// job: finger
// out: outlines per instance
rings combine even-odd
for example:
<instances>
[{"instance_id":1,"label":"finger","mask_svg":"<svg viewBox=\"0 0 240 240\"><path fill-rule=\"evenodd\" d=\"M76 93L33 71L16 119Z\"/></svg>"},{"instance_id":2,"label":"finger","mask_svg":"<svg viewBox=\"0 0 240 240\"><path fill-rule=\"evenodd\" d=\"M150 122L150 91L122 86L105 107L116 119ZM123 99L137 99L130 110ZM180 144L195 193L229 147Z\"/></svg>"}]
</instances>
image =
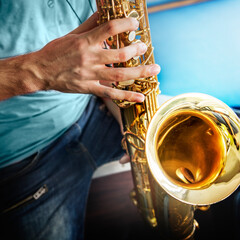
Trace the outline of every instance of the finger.
<instances>
[{"instance_id":1,"label":"finger","mask_svg":"<svg viewBox=\"0 0 240 240\"><path fill-rule=\"evenodd\" d=\"M130 157L126 154L124 154L119 161L122 165L123 164L130 162Z\"/></svg>"},{"instance_id":2,"label":"finger","mask_svg":"<svg viewBox=\"0 0 240 240\"><path fill-rule=\"evenodd\" d=\"M97 77L96 79L114 82L118 82L130 80L134 79L150 77L154 75L157 75L160 71L160 66L156 64L151 64L153 65L145 65L136 67L122 68L109 68L107 67L98 69L95 73Z\"/></svg>"},{"instance_id":3,"label":"finger","mask_svg":"<svg viewBox=\"0 0 240 240\"><path fill-rule=\"evenodd\" d=\"M105 64L118 63L125 62L134 57L142 55L146 52L147 48L146 44L144 43L136 43L123 48L117 49L102 49L99 53L99 63Z\"/></svg>"},{"instance_id":4,"label":"finger","mask_svg":"<svg viewBox=\"0 0 240 240\"><path fill-rule=\"evenodd\" d=\"M98 18L98 13L96 12L91 16L84 22L78 27L68 34L80 34L84 32L88 31L98 26L97 22Z\"/></svg>"},{"instance_id":5,"label":"finger","mask_svg":"<svg viewBox=\"0 0 240 240\"><path fill-rule=\"evenodd\" d=\"M100 97L105 97L110 98L114 100L126 100L130 102L143 102L145 98L143 94L131 91L126 91L113 88L105 86L95 82L91 82L95 84L95 86L92 85L90 88L91 89L91 93L96 95Z\"/></svg>"},{"instance_id":6,"label":"finger","mask_svg":"<svg viewBox=\"0 0 240 240\"><path fill-rule=\"evenodd\" d=\"M89 32L89 41L92 41L96 43L101 42L105 40L111 36L113 36L123 32L132 31L136 30L138 28L139 24L139 22L134 18L129 17L131 18L116 19L112 20L101 25L94 29Z\"/></svg>"},{"instance_id":7,"label":"finger","mask_svg":"<svg viewBox=\"0 0 240 240\"><path fill-rule=\"evenodd\" d=\"M117 83L118 82L114 82L101 80L99 82L100 84L108 87L112 87L114 83L115 86Z\"/></svg>"}]
</instances>

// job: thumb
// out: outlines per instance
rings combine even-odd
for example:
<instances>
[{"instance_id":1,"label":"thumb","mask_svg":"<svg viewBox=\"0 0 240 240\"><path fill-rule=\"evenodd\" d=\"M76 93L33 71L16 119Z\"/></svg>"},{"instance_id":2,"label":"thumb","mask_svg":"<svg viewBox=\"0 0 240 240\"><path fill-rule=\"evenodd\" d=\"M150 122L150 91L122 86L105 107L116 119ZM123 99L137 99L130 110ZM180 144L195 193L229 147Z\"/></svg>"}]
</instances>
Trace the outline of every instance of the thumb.
<instances>
[{"instance_id":1,"label":"thumb","mask_svg":"<svg viewBox=\"0 0 240 240\"><path fill-rule=\"evenodd\" d=\"M119 163L124 164L130 162L130 158L129 155L126 154L125 153L119 161Z\"/></svg>"}]
</instances>

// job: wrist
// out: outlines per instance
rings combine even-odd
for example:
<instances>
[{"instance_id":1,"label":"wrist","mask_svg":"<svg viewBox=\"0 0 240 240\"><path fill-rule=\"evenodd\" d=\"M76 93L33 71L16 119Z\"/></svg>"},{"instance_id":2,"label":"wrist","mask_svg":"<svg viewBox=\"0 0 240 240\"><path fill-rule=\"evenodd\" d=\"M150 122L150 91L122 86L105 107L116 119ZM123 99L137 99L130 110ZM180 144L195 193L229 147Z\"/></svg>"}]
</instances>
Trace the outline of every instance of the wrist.
<instances>
[{"instance_id":1,"label":"wrist","mask_svg":"<svg viewBox=\"0 0 240 240\"><path fill-rule=\"evenodd\" d=\"M42 68L40 63L39 62L39 52L34 52L23 56L22 64L21 65L20 70L24 76L22 82L22 83L24 86L29 92L33 92L43 90L47 90L47 82L46 82L44 77Z\"/></svg>"},{"instance_id":2,"label":"wrist","mask_svg":"<svg viewBox=\"0 0 240 240\"><path fill-rule=\"evenodd\" d=\"M7 59L0 60L0 100L4 100L14 96L25 94L33 92L44 89L43 83L37 79L34 75L31 70L31 66L34 66L34 61L30 59L32 59L31 54L27 54L25 55L21 55L16 57L12 57Z\"/></svg>"}]
</instances>

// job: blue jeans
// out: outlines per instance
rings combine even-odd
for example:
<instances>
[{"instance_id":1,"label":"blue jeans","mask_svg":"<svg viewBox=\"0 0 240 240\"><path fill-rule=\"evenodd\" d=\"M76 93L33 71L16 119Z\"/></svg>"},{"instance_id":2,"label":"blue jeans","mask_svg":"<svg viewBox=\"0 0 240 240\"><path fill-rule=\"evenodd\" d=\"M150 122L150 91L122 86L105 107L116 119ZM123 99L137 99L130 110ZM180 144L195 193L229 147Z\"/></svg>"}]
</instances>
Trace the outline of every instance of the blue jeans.
<instances>
[{"instance_id":1,"label":"blue jeans","mask_svg":"<svg viewBox=\"0 0 240 240\"><path fill-rule=\"evenodd\" d=\"M116 120L108 114L107 110L100 107L102 103L100 99L93 97L84 113L78 122L73 125L66 133L48 147L20 162L9 166L0 170L0 239L33 240L64 240L83 239L84 231L84 221L87 198L93 172L99 166L105 163L119 158L123 153L121 146L121 141L122 137L119 126Z\"/></svg>"}]
</instances>

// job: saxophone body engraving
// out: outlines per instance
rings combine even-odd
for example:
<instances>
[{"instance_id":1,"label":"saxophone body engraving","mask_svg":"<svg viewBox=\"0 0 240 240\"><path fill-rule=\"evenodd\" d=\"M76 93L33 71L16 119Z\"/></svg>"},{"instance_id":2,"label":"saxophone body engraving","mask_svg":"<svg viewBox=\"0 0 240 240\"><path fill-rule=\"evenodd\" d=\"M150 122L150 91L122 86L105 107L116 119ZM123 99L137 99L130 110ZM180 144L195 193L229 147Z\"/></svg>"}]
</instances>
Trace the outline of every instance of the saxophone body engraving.
<instances>
[{"instance_id":1,"label":"saxophone body engraving","mask_svg":"<svg viewBox=\"0 0 240 240\"><path fill-rule=\"evenodd\" d=\"M151 226L159 229L160 236L164 239L192 239L196 228L198 225L194 217L195 208L207 209L209 205L225 198L233 192L240 184L240 153L239 149L240 135L240 121L230 108L218 100L207 95L201 94L185 94L175 97L159 107L157 98L160 93L158 81L156 75L148 78L135 79L125 82L119 82L114 88L139 92L145 94L145 102L138 104L126 101L114 101L120 108L125 133L122 144L131 158L131 166L134 185L134 189L131 193L131 198L144 218ZM145 0L97 0L97 4L99 16L99 25L114 19L130 17L138 18L139 26L137 31L121 33L106 40L107 45L111 48L116 49L141 41L149 47L144 55L135 57L124 63L113 63L113 67L133 67L154 63L154 59L146 4Z\"/></svg>"}]
</instances>

